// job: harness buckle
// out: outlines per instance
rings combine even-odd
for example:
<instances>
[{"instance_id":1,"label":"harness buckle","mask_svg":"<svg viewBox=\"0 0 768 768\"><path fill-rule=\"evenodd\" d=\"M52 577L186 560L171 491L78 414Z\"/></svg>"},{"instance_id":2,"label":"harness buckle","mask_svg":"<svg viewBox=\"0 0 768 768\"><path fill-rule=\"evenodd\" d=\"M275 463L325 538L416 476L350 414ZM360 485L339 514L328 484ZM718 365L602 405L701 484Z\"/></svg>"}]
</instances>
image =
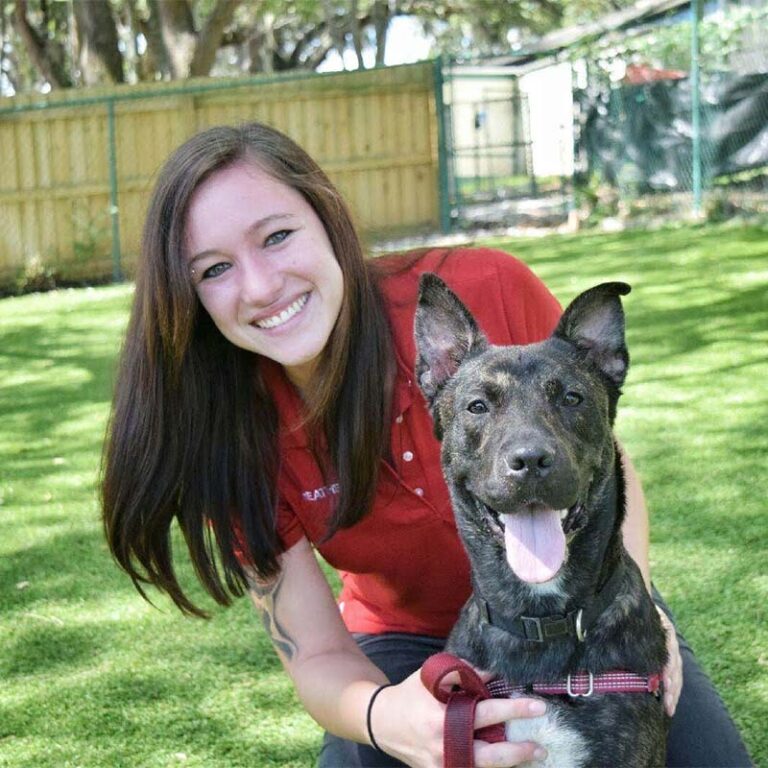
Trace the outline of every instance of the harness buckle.
<instances>
[{"instance_id":1,"label":"harness buckle","mask_svg":"<svg viewBox=\"0 0 768 768\"><path fill-rule=\"evenodd\" d=\"M525 631L526 639L538 642L544 642L545 636L542 627L542 620L536 617L528 617L522 616L521 619Z\"/></svg>"},{"instance_id":2,"label":"harness buckle","mask_svg":"<svg viewBox=\"0 0 768 768\"><path fill-rule=\"evenodd\" d=\"M575 630L577 639L581 642L584 642L587 636L587 632L582 628L583 609L579 609L576 615L575 622Z\"/></svg>"},{"instance_id":3,"label":"harness buckle","mask_svg":"<svg viewBox=\"0 0 768 768\"><path fill-rule=\"evenodd\" d=\"M567 694L573 698L584 697L582 698L590 697L594 691L594 678L593 673L589 672L588 675L589 680L587 692L574 692L572 685L572 678L571 674L567 674L566 686Z\"/></svg>"}]
</instances>

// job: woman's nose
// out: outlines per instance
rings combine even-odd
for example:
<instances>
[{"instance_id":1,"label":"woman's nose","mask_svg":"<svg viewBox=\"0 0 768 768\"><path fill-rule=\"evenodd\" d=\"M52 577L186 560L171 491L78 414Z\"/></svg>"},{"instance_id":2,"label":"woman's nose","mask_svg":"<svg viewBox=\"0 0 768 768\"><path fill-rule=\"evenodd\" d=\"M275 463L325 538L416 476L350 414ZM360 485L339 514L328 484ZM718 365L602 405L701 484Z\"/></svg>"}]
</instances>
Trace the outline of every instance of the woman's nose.
<instances>
[{"instance_id":1,"label":"woman's nose","mask_svg":"<svg viewBox=\"0 0 768 768\"><path fill-rule=\"evenodd\" d=\"M241 260L240 265L241 274L240 289L241 300L246 303L261 306L267 306L280 298L284 281L284 277L280 268L268 259L251 255Z\"/></svg>"}]
</instances>

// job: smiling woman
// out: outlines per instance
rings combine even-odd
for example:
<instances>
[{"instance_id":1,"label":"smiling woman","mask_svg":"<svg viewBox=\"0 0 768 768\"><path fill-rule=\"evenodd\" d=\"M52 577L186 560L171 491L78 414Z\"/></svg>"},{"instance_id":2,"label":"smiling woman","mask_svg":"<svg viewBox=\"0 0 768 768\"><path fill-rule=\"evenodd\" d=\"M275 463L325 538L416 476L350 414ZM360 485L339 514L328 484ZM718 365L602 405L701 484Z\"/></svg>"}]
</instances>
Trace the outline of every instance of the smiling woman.
<instances>
[{"instance_id":1,"label":"smiling woman","mask_svg":"<svg viewBox=\"0 0 768 768\"><path fill-rule=\"evenodd\" d=\"M175 516L182 527L204 586L217 601L227 605L230 594L241 595L247 583L237 553L242 547L264 578L277 573L280 546L272 517L261 512L273 509L277 458L274 443L279 421L260 361L274 361L300 384L303 374L317 373L303 397L308 424L334 423L326 438L336 472L347 477L331 527L354 524L369 506L385 434L384 378L390 360L387 322L379 308L378 292L364 261L361 246L344 201L315 161L290 139L267 126L253 123L238 128L221 126L194 136L169 158L160 175L147 214L134 302L122 356L105 455L102 494L107 535L116 557L138 586L148 579L164 589L185 612L200 613L179 587L169 554L168 531ZM225 576L222 582L211 545L213 531ZM346 396L347 406L335 413L341 393L353 390L361 397ZM232 523L232 509L239 513L238 546ZM145 468L140 474L125 470L134 465ZM351 329L363 326L368 333L352 334Z\"/></svg>"},{"instance_id":2,"label":"smiling woman","mask_svg":"<svg viewBox=\"0 0 768 768\"><path fill-rule=\"evenodd\" d=\"M273 360L283 366L289 379L301 389L307 388L341 309L344 284L342 273L323 225L313 209L300 193L275 179L252 162L242 161L215 173L201 184L191 198L186 235L186 247L197 293L203 306L223 336L237 346Z\"/></svg>"}]
</instances>

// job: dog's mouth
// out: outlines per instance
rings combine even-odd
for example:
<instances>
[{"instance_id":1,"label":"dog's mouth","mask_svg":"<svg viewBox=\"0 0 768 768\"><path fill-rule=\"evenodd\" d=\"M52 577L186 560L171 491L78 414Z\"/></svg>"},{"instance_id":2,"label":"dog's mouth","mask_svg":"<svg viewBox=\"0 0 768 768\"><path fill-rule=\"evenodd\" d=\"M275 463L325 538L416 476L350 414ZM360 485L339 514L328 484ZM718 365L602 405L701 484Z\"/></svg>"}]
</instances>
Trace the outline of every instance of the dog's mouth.
<instances>
[{"instance_id":1,"label":"dog's mouth","mask_svg":"<svg viewBox=\"0 0 768 768\"><path fill-rule=\"evenodd\" d=\"M576 533L586 522L585 506L579 501L566 509L554 509L540 503L530 503L522 505L512 513L501 513L478 500L478 504L490 520L492 530L501 540L505 548L507 562L515 574L523 581L537 584L549 581L557 575L567 559L568 545Z\"/></svg>"}]
</instances>

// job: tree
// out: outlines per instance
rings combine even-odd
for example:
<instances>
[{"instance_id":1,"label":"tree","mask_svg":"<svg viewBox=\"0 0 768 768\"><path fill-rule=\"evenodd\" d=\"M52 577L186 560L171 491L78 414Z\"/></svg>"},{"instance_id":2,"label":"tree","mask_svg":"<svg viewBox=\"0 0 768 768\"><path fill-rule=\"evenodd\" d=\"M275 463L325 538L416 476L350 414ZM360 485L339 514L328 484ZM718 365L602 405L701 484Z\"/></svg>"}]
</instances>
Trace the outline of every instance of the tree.
<instances>
[{"instance_id":1,"label":"tree","mask_svg":"<svg viewBox=\"0 0 768 768\"><path fill-rule=\"evenodd\" d=\"M369 52L375 65L383 65L391 21L397 16L413 16L434 39L435 51L458 56L510 53L510 31L522 36L539 35L563 24L586 19L628 4L627 0L401 0L68 0L0 0L2 39L0 50L0 83L6 92L34 88L64 88L103 82L129 82L241 73L270 73L293 69L315 70L333 50L341 55L352 50L357 68L367 67Z\"/></svg>"},{"instance_id":2,"label":"tree","mask_svg":"<svg viewBox=\"0 0 768 768\"><path fill-rule=\"evenodd\" d=\"M64 88L107 81L117 83L139 79L179 79L210 74L226 31L243 0L91 0L72 0L71 4L46 0L2 0L3 49L23 49L23 57L9 57L5 75L13 86L25 78L22 58L26 57L36 72L38 86L45 84L51 88ZM248 3L254 9L259 3Z\"/></svg>"}]
</instances>

